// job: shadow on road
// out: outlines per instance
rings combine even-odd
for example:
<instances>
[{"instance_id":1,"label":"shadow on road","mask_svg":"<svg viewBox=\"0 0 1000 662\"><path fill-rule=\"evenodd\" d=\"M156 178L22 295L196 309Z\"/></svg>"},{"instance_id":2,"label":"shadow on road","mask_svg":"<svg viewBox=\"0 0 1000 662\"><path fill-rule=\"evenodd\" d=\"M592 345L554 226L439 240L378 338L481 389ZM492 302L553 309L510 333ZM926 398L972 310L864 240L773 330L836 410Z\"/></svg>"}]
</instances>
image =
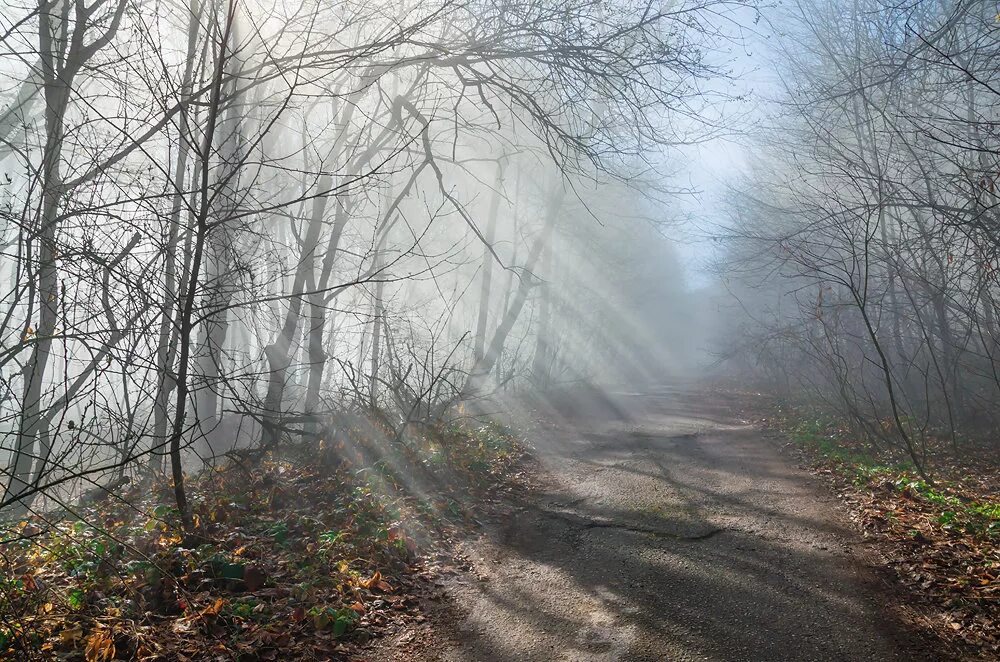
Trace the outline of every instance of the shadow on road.
<instances>
[{"instance_id":1,"label":"shadow on road","mask_svg":"<svg viewBox=\"0 0 1000 662\"><path fill-rule=\"evenodd\" d=\"M789 467L759 434L734 420L720 403L695 394L656 393L652 395L561 394L536 407L556 425L537 435L537 455L544 469L541 488L511 500L479 543L486 581L456 589L454 600L467 617L458 627L460 645L444 659L519 662L530 660L906 660L931 658L907 649L904 631L879 605L885 588L857 556L859 541L809 475Z\"/></svg>"}]
</instances>

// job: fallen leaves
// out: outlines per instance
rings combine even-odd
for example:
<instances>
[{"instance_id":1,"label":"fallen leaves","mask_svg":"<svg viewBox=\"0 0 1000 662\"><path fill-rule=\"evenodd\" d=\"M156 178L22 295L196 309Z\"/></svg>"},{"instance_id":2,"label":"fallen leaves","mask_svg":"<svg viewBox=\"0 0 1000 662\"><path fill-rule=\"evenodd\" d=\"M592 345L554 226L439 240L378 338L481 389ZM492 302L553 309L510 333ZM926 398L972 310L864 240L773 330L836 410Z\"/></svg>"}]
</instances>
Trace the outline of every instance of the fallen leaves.
<instances>
[{"instance_id":1,"label":"fallen leaves","mask_svg":"<svg viewBox=\"0 0 1000 662\"><path fill-rule=\"evenodd\" d=\"M392 591L392 587L383 579L381 573L376 570L374 574L369 579L360 581L358 586L370 590L378 590L385 593L388 593Z\"/></svg>"},{"instance_id":2,"label":"fallen leaves","mask_svg":"<svg viewBox=\"0 0 1000 662\"><path fill-rule=\"evenodd\" d=\"M933 487L911 472L896 467L892 458L874 456L845 430L830 424L821 426L812 421L805 425L793 416L771 414L765 423L795 437L807 429L806 442L788 445L819 476L834 483L854 522L877 547L897 582L906 588L909 601L928 614L929 635L938 640L951 659L1000 660L1000 505L996 489L1000 482L1000 466L970 453L971 463L960 467L944 461L946 451L937 450L936 481Z\"/></svg>"},{"instance_id":3,"label":"fallen leaves","mask_svg":"<svg viewBox=\"0 0 1000 662\"><path fill-rule=\"evenodd\" d=\"M58 638L61 643L66 646L72 646L74 645L83 638L84 632L82 628L79 624L72 624L63 628L58 631Z\"/></svg>"},{"instance_id":4,"label":"fallen leaves","mask_svg":"<svg viewBox=\"0 0 1000 662\"><path fill-rule=\"evenodd\" d=\"M247 590L251 592L255 592L261 589L265 585L266 577L264 570L257 566L249 566L245 568L243 579Z\"/></svg>"},{"instance_id":5,"label":"fallen leaves","mask_svg":"<svg viewBox=\"0 0 1000 662\"><path fill-rule=\"evenodd\" d=\"M202 619L209 617L216 617L219 615L226 603L226 600L222 598L218 598L208 606L199 612L198 617Z\"/></svg>"},{"instance_id":6,"label":"fallen leaves","mask_svg":"<svg viewBox=\"0 0 1000 662\"><path fill-rule=\"evenodd\" d=\"M116 649L113 637L109 630L102 628L98 628L86 639L85 654L85 658L86 662L109 662L115 659L116 655Z\"/></svg>"},{"instance_id":7,"label":"fallen leaves","mask_svg":"<svg viewBox=\"0 0 1000 662\"><path fill-rule=\"evenodd\" d=\"M496 483L518 455L512 440L494 426L436 431L436 441L399 449L414 463L431 467L441 477L442 491L423 500L409 496L386 475L375 482L357 468L360 458L335 468L316 464L314 451L294 460L266 458L251 472L235 468L194 477L188 482L196 530L182 534L177 511L169 506L169 484L130 495L131 502L111 500L79 509L81 519L51 523L32 517L0 532L7 553L0 559L0 579L7 588L0 603L5 620L19 623L17 628L0 629L0 659L59 659L110 662L114 660L182 661L187 660L343 660L387 628L397 631L420 616L421 599L435 597L431 579L438 572L416 554L441 544L446 532L471 520L458 500Z\"/></svg>"}]
</instances>

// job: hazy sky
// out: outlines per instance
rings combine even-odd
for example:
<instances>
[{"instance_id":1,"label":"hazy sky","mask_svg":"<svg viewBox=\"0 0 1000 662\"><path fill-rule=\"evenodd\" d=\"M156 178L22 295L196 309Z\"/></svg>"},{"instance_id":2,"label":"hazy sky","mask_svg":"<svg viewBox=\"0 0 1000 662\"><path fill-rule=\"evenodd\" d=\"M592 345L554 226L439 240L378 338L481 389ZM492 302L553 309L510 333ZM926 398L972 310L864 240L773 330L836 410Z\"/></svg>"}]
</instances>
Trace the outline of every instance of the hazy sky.
<instances>
[{"instance_id":1,"label":"hazy sky","mask_svg":"<svg viewBox=\"0 0 1000 662\"><path fill-rule=\"evenodd\" d=\"M739 179L745 168L753 129L765 121L768 102L777 94L778 85L773 64L776 45L775 25L780 25L780 15L786 11L779 6L761 9L762 19L755 22L755 12L748 9L739 11L733 18L741 25L742 43L729 44L719 56L721 62L728 62L733 74L731 80L719 83L717 89L733 96L745 96L745 101L731 103L729 107L729 128L725 135L684 149L688 161L683 183L699 191L696 195L680 199L682 214L687 219L684 223L684 244L679 247L678 253L687 270L690 284L695 287L707 284L710 280L705 271L706 263L712 258L716 245L708 237L724 219L722 203L727 187Z\"/></svg>"}]
</instances>

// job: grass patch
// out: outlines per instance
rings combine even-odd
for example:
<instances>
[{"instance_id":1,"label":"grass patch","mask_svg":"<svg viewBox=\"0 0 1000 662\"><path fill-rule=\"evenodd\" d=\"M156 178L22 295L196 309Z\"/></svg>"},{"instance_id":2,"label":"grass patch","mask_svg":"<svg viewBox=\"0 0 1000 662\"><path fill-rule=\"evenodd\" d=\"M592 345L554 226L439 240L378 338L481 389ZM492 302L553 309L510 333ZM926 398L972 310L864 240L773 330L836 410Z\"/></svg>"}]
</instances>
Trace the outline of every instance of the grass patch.
<instances>
[{"instance_id":1,"label":"grass patch","mask_svg":"<svg viewBox=\"0 0 1000 662\"><path fill-rule=\"evenodd\" d=\"M960 530L971 535L1000 536L1000 500L964 497L961 482L941 480L932 486L916 474L909 462L890 462L879 458L870 450L847 438L843 427L834 420L813 415L796 420L792 419L785 431L790 440L821 464L835 471L860 489L889 485L904 497L921 500L933 511L936 521L948 530Z\"/></svg>"}]
</instances>

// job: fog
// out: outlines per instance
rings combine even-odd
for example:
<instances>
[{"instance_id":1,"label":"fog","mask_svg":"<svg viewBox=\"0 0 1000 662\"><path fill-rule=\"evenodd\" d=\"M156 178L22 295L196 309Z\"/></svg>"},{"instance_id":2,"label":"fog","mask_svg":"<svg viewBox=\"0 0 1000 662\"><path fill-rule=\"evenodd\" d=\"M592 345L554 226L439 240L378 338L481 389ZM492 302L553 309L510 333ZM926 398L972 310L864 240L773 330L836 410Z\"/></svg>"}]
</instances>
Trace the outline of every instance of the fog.
<instances>
[{"instance_id":1,"label":"fog","mask_svg":"<svg viewBox=\"0 0 1000 662\"><path fill-rule=\"evenodd\" d=\"M682 228L691 224L683 201L698 189L686 173L696 159L686 147L715 139L727 128L726 51L735 41L734 3L532 2L333 3L201 2L142 5L125 1L4 5L0 130L3 209L0 311L4 508L11 513L50 508L88 489L169 473L184 511L183 475L223 463L233 450L267 452L286 442L321 438L361 416L397 440L412 426L454 416L456 406L494 401L503 393L541 392L572 383L646 383L678 378L698 369L703 343Z\"/></svg>"},{"instance_id":2,"label":"fog","mask_svg":"<svg viewBox=\"0 0 1000 662\"><path fill-rule=\"evenodd\" d=\"M996 7L974 3L898 7L876 3L797 3L774 17L773 71L777 72L748 145L745 173L728 184L718 236L725 247L717 256L719 282L730 302L728 323L714 325L726 370L788 400L821 405L874 445L898 449L922 472L928 461L927 440L948 438L956 454L964 437L996 429L996 174L996 71L987 64L996 49Z\"/></svg>"},{"instance_id":3,"label":"fog","mask_svg":"<svg viewBox=\"0 0 1000 662\"><path fill-rule=\"evenodd\" d=\"M183 474L224 461L234 450L268 452L291 440L320 439L361 416L397 442L415 425L446 419L469 406L488 412L509 395L537 394L585 382L613 387L725 379L825 403L919 459L919 435L930 425L993 425L997 402L995 280L995 12L985 4L801 2L777 8L717 0L682 2L311 2L71 3L4 4L0 61L2 199L0 289L0 421L6 509L46 508L94 485L169 473L183 512ZM889 411L889 431L876 424Z\"/></svg>"}]
</instances>

